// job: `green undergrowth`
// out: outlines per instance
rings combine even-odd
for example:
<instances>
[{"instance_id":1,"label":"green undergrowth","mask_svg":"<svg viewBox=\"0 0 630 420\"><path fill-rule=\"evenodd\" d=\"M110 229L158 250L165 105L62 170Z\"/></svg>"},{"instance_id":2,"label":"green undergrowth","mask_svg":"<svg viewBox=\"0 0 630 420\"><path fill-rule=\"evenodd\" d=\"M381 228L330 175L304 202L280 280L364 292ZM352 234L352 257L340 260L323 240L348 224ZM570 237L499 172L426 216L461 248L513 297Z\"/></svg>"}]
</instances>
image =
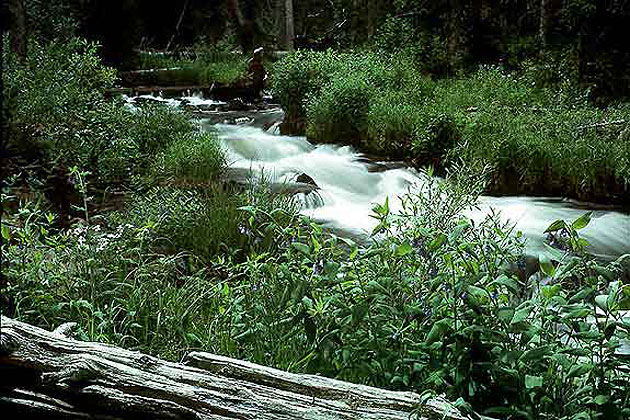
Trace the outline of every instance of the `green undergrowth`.
<instances>
[{"instance_id":1,"label":"green undergrowth","mask_svg":"<svg viewBox=\"0 0 630 420\"><path fill-rule=\"evenodd\" d=\"M169 71L156 73L153 83L157 85L176 85L180 84L199 85L207 85L216 82L224 84L232 84L242 81L246 76L246 64L247 58L244 54L219 47L200 47L194 49L190 56L182 57L173 57L157 53L150 53L146 52L140 53L138 69L169 69Z\"/></svg>"},{"instance_id":2,"label":"green undergrowth","mask_svg":"<svg viewBox=\"0 0 630 420\"><path fill-rule=\"evenodd\" d=\"M588 103L586 92L574 87L567 78L549 76L549 67L530 62L520 72L507 72L498 67L488 66L469 74L447 79L433 79L420 73L415 63L404 55L389 55L373 52L338 53L331 50L326 52L297 52L276 64L272 81L274 92L287 114L287 126L293 129L303 129L309 138L318 141L351 144L369 153L392 158L409 160L420 166L430 164L443 169L462 159L470 165L481 167L489 165L495 170L489 188L491 192L515 194L559 195L588 200L626 202L630 196L630 107L626 104L612 105L603 110Z\"/></svg>"},{"instance_id":3,"label":"green undergrowth","mask_svg":"<svg viewBox=\"0 0 630 420\"><path fill-rule=\"evenodd\" d=\"M11 300L4 313L50 330L67 321L77 322L79 338L107 342L178 361L191 350L207 351L296 372L320 374L360 383L432 395L444 394L462 409L506 419L624 419L630 412L627 347L630 324L624 315L630 306L630 290L624 281L630 269L629 255L608 264L599 263L587 254L588 245L577 233L589 223L590 214L568 222L558 221L549 227L550 246L538 269L530 270L522 257L523 241L518 233L492 215L475 224L459 214L475 202L481 184L428 178L404 199L403 212L393 215L387 201L374 207L373 216L379 221L371 245L365 246L328 234L286 204L273 201L261 190L244 195L242 207L226 213L226 199L206 201L214 192L159 188L139 198L125 210L109 216L107 225L76 225L68 231L56 232L37 205L25 205L4 224L3 271L9 281L2 293ZM219 220L226 236L203 226Z\"/></svg>"},{"instance_id":4,"label":"green undergrowth","mask_svg":"<svg viewBox=\"0 0 630 420\"><path fill-rule=\"evenodd\" d=\"M193 170L198 173L188 175L196 177L216 175L226 165L215 136L203 133L187 113L164 106L148 105L133 109L118 99L106 99L106 90L114 84L115 71L103 65L97 55L97 46L79 39L68 42L53 41L45 45L31 41L26 59L21 62L5 48L5 71L3 76L8 125L6 144L9 155L24 166L39 166L44 171L53 167L69 168L76 167L86 172L85 182L93 189L127 189L141 180L156 161L161 162L165 175L176 175ZM182 153L191 153L195 156L187 166L181 163Z\"/></svg>"}]
</instances>

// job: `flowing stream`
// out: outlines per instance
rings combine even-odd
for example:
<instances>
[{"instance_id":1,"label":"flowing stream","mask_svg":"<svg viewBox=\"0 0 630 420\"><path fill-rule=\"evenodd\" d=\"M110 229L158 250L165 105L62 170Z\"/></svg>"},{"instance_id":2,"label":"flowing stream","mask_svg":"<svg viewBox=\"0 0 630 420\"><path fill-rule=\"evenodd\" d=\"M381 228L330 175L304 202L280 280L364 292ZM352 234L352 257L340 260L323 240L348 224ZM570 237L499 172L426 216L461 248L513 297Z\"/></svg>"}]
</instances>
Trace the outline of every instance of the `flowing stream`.
<instances>
[{"instance_id":1,"label":"flowing stream","mask_svg":"<svg viewBox=\"0 0 630 420\"><path fill-rule=\"evenodd\" d=\"M374 204L382 204L388 196L392 211L400 207L399 197L421 179L415 170L403 166L371 162L351 147L326 144L313 145L302 136L283 136L278 134L277 124L284 117L280 109L256 111L232 111L225 109L226 103L203 98L198 94L172 99L148 95L124 99L134 108L138 99L162 102L171 106L192 108L205 128L216 127L232 168L259 176L264 173L265 179L274 182L295 182L299 174L306 174L314 180L320 190L309 194L297 194L302 203L302 212L329 228L342 231L354 237L367 238L377 221L369 215ZM594 212L590 224L579 233L591 243L590 252L608 260L630 252L630 209L621 209L557 198L545 198L521 196L494 197L481 196L478 208L467 214L474 219L481 219L493 209L499 212L504 219L513 222L527 240L527 252L535 255L543 250L544 230L554 221L560 219L571 221L588 211Z\"/></svg>"},{"instance_id":2,"label":"flowing stream","mask_svg":"<svg viewBox=\"0 0 630 420\"><path fill-rule=\"evenodd\" d=\"M259 127L219 123L212 125L218 129L221 141L226 150L232 167L263 174L268 180L279 182L294 182L299 174L304 173L311 177L320 188L317 192L299 196L303 204L302 212L328 227L342 230L358 236L367 236L376 225L376 220L369 216L374 203L383 203L387 196L394 211L399 205L399 198L416 182L420 182L419 174L415 170L402 167L373 171L369 170L371 163L350 147L325 144L313 145L304 137L275 135L273 126L266 131ZM473 210L470 216L475 219L480 219L492 209L500 212L502 217L513 222L527 239L528 253L537 254L543 247L544 231L556 219L571 221L588 211L593 211L592 221L581 233L591 244L591 252L605 258L612 258L630 252L630 213L603 207L556 198L512 197L501 197L481 196L478 210ZM206 126L216 121L205 120Z\"/></svg>"}]
</instances>

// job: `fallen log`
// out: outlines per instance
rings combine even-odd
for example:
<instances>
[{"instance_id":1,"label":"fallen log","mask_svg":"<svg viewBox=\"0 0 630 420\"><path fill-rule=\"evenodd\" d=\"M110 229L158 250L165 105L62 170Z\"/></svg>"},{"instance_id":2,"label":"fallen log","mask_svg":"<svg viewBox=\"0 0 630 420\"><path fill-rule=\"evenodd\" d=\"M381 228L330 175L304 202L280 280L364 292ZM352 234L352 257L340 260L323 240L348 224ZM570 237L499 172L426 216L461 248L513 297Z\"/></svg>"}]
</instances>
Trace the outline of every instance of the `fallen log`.
<instances>
[{"instance_id":1,"label":"fallen log","mask_svg":"<svg viewBox=\"0 0 630 420\"><path fill-rule=\"evenodd\" d=\"M140 353L101 343L78 341L66 336L73 328L62 328L51 332L3 316L0 341L0 409L5 419L18 417L56 419L338 419L391 419L460 420L469 419L443 398L433 398L425 401L418 394L384 390L318 376L294 374L246 362L206 353L192 352L182 364L169 362Z\"/></svg>"}]
</instances>

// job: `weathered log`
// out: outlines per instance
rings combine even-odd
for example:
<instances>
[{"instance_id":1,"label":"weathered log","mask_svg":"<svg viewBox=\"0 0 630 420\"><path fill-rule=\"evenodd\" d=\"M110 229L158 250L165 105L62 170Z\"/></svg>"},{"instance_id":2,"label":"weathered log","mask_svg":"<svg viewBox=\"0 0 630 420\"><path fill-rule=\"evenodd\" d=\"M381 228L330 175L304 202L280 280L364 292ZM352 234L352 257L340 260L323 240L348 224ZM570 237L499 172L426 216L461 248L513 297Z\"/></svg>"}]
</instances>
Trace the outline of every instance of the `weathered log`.
<instances>
[{"instance_id":1,"label":"weathered log","mask_svg":"<svg viewBox=\"0 0 630 420\"><path fill-rule=\"evenodd\" d=\"M183 364L168 362L140 353L101 343L77 341L64 335L70 328L49 332L22 322L2 317L0 356L0 411L13 419L16 415L26 415L30 418L63 419L343 419L410 419L461 420L469 419L441 397L425 401L415 393L389 391L317 376L294 374L242 361L200 352L191 353Z\"/></svg>"}]
</instances>

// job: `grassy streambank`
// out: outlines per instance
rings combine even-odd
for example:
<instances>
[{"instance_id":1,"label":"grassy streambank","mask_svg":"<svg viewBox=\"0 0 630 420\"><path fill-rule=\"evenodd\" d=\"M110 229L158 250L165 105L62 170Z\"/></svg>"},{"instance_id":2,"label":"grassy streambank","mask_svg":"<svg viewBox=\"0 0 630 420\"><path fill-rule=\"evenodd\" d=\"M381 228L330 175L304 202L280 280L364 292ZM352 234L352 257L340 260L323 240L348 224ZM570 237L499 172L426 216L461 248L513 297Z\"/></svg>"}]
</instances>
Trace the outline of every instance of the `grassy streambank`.
<instances>
[{"instance_id":1,"label":"grassy streambank","mask_svg":"<svg viewBox=\"0 0 630 420\"><path fill-rule=\"evenodd\" d=\"M201 132L187 115L166 106L130 108L121 101L103 99L115 73L101 64L91 43L75 41L29 44L29 56L21 62L9 52L3 57L9 157L3 156L2 213L2 313L51 330L65 322L77 322L77 337L116 344L178 361L191 350L208 351L293 371L320 374L365 384L429 394L446 394L464 413L475 411L506 419L624 419L630 415L630 364L626 346L630 339L630 325L623 312L630 307L629 256L604 264L592 258L578 232L589 223L590 215L550 226L549 249L536 272L529 271L522 256L523 238L493 215L475 224L461 215L484 189L481 178L464 174L443 181L430 176L406 197L403 214L391 214L387 201L373 208L379 223L373 242L366 247L326 233L316 224L298 214L293 200L270 194L263 186L240 192L231 190L220 180L226 160L214 134ZM123 193L124 204L108 210L97 203L111 204L112 192Z\"/></svg>"},{"instance_id":2,"label":"grassy streambank","mask_svg":"<svg viewBox=\"0 0 630 420\"><path fill-rule=\"evenodd\" d=\"M137 69L133 71L127 71L120 74L124 86L209 86L215 83L222 85L231 85L244 84L247 76L246 67L247 57L242 53L233 51L227 47L223 48L212 46L203 47L199 46L191 50L189 54L176 57L157 52L140 52L137 61Z\"/></svg>"},{"instance_id":3,"label":"grassy streambank","mask_svg":"<svg viewBox=\"0 0 630 420\"><path fill-rule=\"evenodd\" d=\"M589 104L586 92L573 86L559 68L548 65L529 65L519 72L507 72L497 67L483 67L467 76L435 80L420 73L412 62L404 56L378 54L374 52L341 53L329 52L297 52L276 64L272 80L276 96L287 113L285 129L294 132L304 132L311 140L351 144L368 153L398 159L406 159L419 166L430 164L445 168L460 160L473 167L490 167L492 171L489 193L564 196L582 200L623 203L630 203L630 104L620 104L601 109Z\"/></svg>"}]
</instances>

